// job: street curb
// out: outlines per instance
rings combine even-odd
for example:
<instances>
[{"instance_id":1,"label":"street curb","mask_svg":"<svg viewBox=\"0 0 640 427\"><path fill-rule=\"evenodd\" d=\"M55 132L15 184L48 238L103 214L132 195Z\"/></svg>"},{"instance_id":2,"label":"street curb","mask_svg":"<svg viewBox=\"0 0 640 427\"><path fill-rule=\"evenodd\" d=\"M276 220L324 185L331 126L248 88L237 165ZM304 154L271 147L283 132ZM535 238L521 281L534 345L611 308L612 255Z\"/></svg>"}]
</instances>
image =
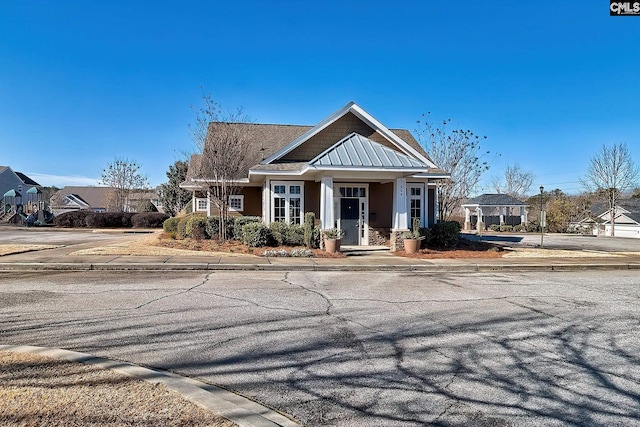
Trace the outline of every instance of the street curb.
<instances>
[{"instance_id":1,"label":"street curb","mask_svg":"<svg viewBox=\"0 0 640 427\"><path fill-rule=\"evenodd\" d=\"M50 263L0 263L0 271L279 271L358 272L396 271L405 272L453 272L457 273L474 272L507 271L575 271L598 270L635 270L640 269L640 263L613 262L611 263L555 264L549 263L521 264L477 264L473 263L440 265L434 264L399 265L365 265L331 264L327 265L273 264L230 264L196 263Z\"/></svg>"},{"instance_id":2,"label":"street curb","mask_svg":"<svg viewBox=\"0 0 640 427\"><path fill-rule=\"evenodd\" d=\"M95 356L90 354L60 349L31 346L0 345L0 350L19 353L28 353L63 360L87 364L103 369L108 369L155 384L161 384L185 397L185 398L234 422L241 427L300 427L298 423L285 416L250 399L216 386L207 384L187 377L183 377L169 372L153 370L129 363Z\"/></svg>"}]
</instances>

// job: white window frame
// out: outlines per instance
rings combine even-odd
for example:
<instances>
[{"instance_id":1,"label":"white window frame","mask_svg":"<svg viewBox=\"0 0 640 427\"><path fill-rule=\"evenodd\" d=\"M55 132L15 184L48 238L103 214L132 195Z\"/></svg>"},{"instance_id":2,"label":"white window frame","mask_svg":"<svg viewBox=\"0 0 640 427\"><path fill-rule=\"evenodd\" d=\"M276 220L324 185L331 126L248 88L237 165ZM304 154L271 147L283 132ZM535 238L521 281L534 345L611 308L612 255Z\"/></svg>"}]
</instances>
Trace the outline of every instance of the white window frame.
<instances>
[{"instance_id":1,"label":"white window frame","mask_svg":"<svg viewBox=\"0 0 640 427\"><path fill-rule=\"evenodd\" d=\"M285 199L285 222L291 224L291 217L290 212L291 208L290 204L290 200L296 198L300 198L300 213L299 220L296 224L302 225L304 221L304 181L271 181L270 184L271 201L270 218L270 222L275 222L275 199ZM285 193L275 193L275 186L285 186ZM290 186L300 186L300 193L290 193Z\"/></svg>"},{"instance_id":2,"label":"white window frame","mask_svg":"<svg viewBox=\"0 0 640 427\"><path fill-rule=\"evenodd\" d=\"M229 210L235 212L243 212L244 210L244 195L230 195L228 198L228 202ZM233 207L232 204L232 200L240 200L239 207Z\"/></svg>"},{"instance_id":3,"label":"white window frame","mask_svg":"<svg viewBox=\"0 0 640 427\"><path fill-rule=\"evenodd\" d=\"M206 198L195 198L195 205L196 203L195 210L197 212L207 212L208 210L208 199ZM204 203L204 207L202 208L201 209L200 203Z\"/></svg>"},{"instance_id":4,"label":"white window frame","mask_svg":"<svg viewBox=\"0 0 640 427\"><path fill-rule=\"evenodd\" d=\"M360 197L360 195L349 197L345 194L344 198L359 199L359 241L358 245L366 246L369 245L369 203L370 189L368 183L338 183L334 182L334 207L335 223L337 228L341 229L341 200L343 197L341 194L341 188L345 188L345 193L347 188L365 188L365 197Z\"/></svg>"},{"instance_id":5,"label":"white window frame","mask_svg":"<svg viewBox=\"0 0 640 427\"><path fill-rule=\"evenodd\" d=\"M420 226L425 228L426 201L426 197L427 189L424 183L406 183L407 191L407 214L409 222L408 226L410 230L412 226L411 213L411 200L420 200ZM420 195L411 195L411 189L420 189Z\"/></svg>"}]
</instances>

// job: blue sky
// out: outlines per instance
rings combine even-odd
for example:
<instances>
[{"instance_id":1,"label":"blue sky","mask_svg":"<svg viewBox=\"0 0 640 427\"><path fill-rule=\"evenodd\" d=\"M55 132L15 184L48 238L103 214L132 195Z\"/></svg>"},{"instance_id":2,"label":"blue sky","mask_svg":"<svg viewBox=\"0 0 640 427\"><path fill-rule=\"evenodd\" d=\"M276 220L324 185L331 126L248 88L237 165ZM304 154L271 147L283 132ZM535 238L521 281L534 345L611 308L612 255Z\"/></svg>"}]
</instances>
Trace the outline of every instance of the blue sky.
<instances>
[{"instance_id":1,"label":"blue sky","mask_svg":"<svg viewBox=\"0 0 640 427\"><path fill-rule=\"evenodd\" d=\"M535 174L533 193L539 185L577 193L589 160L603 144L626 141L640 164L640 17L609 17L608 1L417 1L277 1L249 0L222 1L60 0L1 0L0 5L0 163L31 176L43 185L85 185L97 182L102 169L119 157L137 161L154 186L166 181L166 171L173 162L194 151L188 126L196 117L191 105L200 106L202 87L227 108L243 107L256 123L314 124L353 100L387 126L412 129L426 111L436 120L451 118L454 125L488 137L483 147L490 151L491 170L485 174L485 182L514 162ZM491 189L483 184L478 192Z\"/></svg>"}]
</instances>

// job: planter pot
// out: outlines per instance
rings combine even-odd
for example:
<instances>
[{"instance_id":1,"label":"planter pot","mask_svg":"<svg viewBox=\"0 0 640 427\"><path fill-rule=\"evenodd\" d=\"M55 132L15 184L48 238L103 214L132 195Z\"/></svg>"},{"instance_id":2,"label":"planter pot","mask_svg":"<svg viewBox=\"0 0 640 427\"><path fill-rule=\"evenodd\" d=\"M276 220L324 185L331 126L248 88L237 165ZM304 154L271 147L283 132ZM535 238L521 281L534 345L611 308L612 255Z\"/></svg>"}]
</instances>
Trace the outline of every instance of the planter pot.
<instances>
[{"instance_id":1,"label":"planter pot","mask_svg":"<svg viewBox=\"0 0 640 427\"><path fill-rule=\"evenodd\" d=\"M340 251L340 239L325 239L325 249L327 253L335 253Z\"/></svg>"},{"instance_id":2,"label":"planter pot","mask_svg":"<svg viewBox=\"0 0 640 427\"><path fill-rule=\"evenodd\" d=\"M404 239L404 247L405 253L409 254L413 254L417 252L420 247L420 244L421 240L417 239Z\"/></svg>"}]
</instances>

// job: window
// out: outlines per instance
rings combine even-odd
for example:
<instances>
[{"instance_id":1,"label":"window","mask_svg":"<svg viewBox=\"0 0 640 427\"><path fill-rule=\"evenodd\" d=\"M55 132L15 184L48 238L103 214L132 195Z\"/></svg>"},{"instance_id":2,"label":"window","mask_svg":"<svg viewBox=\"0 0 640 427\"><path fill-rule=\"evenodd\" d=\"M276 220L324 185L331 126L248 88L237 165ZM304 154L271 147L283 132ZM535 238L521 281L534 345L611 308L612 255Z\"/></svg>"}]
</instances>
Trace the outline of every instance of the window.
<instances>
[{"instance_id":1,"label":"window","mask_svg":"<svg viewBox=\"0 0 640 427\"><path fill-rule=\"evenodd\" d=\"M199 198L197 199L196 200L196 210L199 211L207 211L207 199L205 198Z\"/></svg>"},{"instance_id":2,"label":"window","mask_svg":"<svg viewBox=\"0 0 640 427\"><path fill-rule=\"evenodd\" d=\"M302 182L278 182L271 185L272 191L272 221L276 221L287 222L293 224L302 224L302 214L304 207L303 203L304 197L304 187Z\"/></svg>"},{"instance_id":3,"label":"window","mask_svg":"<svg viewBox=\"0 0 640 427\"><path fill-rule=\"evenodd\" d=\"M340 197L353 198L367 197L366 196L366 187L339 187L339 193Z\"/></svg>"},{"instance_id":4,"label":"window","mask_svg":"<svg viewBox=\"0 0 640 427\"><path fill-rule=\"evenodd\" d=\"M423 192L423 184L407 184L408 189L409 221L408 227L412 228L414 219L416 218L420 221L420 225L423 226L423 207L424 203Z\"/></svg>"},{"instance_id":5,"label":"window","mask_svg":"<svg viewBox=\"0 0 640 427\"><path fill-rule=\"evenodd\" d=\"M244 210L244 195L232 195L230 196L229 197L229 206L230 210L240 212Z\"/></svg>"}]
</instances>

